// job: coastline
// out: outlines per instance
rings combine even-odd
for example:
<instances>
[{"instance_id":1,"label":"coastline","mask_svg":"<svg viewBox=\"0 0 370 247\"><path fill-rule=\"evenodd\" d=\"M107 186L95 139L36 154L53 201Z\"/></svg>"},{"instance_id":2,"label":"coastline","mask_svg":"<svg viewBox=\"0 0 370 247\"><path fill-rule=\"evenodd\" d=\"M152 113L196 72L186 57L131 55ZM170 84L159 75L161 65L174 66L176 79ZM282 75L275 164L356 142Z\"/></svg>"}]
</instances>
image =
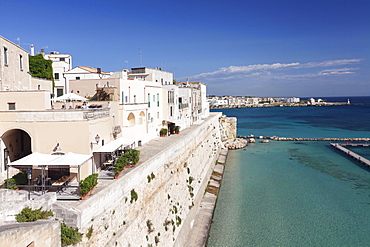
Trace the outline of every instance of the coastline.
<instances>
[{"instance_id":1,"label":"coastline","mask_svg":"<svg viewBox=\"0 0 370 247\"><path fill-rule=\"evenodd\" d=\"M218 195L222 180L226 162L229 149L222 149L220 153L216 164L213 172L209 180L209 182L203 197L201 201L200 206L195 218L192 229L189 233L187 247L195 247L206 246L208 239L214 213L217 202Z\"/></svg>"},{"instance_id":2,"label":"coastline","mask_svg":"<svg viewBox=\"0 0 370 247\"><path fill-rule=\"evenodd\" d=\"M303 103L305 104L294 103L286 104L288 103L282 104L266 104L246 105L236 105L218 106L210 106L210 109L230 109L249 108L254 108L273 107L309 107L328 106L348 105L352 105L345 102L322 102L324 103L309 104Z\"/></svg>"}]
</instances>

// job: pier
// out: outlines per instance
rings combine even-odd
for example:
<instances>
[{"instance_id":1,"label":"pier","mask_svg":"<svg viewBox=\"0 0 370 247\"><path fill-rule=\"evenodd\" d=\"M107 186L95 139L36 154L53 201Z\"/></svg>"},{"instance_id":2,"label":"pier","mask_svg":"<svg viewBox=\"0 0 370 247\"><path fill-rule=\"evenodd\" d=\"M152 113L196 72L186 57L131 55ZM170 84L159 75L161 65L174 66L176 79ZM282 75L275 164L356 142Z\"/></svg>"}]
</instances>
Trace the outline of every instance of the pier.
<instances>
[{"instance_id":1,"label":"pier","mask_svg":"<svg viewBox=\"0 0 370 247\"><path fill-rule=\"evenodd\" d=\"M254 139L267 139L277 141L336 141L355 142L370 142L370 138L302 138L288 137L268 136L257 136L252 135L248 136L237 136L238 138L249 139L253 138ZM370 144L364 143L360 144L356 145L358 146L362 145L363 146L367 145L370 146ZM351 145L355 146L356 144L357 143L351 143L349 144L344 144L347 145Z\"/></svg>"},{"instance_id":2,"label":"pier","mask_svg":"<svg viewBox=\"0 0 370 247\"><path fill-rule=\"evenodd\" d=\"M352 143L341 144L339 143L330 143L331 146L335 148L362 163L369 167L370 167L370 160L367 159L363 157L352 151L351 151L344 147L345 146L369 146L369 144L365 143L356 143L358 144Z\"/></svg>"}]
</instances>

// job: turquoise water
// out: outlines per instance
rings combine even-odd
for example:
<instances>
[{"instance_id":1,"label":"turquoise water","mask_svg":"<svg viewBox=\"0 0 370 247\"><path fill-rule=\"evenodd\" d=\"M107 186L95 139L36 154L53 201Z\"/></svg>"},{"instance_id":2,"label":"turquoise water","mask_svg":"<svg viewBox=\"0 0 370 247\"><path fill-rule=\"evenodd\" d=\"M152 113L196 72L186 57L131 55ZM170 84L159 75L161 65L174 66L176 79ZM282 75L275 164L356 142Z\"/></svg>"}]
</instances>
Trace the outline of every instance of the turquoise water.
<instances>
[{"instance_id":1,"label":"turquoise water","mask_svg":"<svg viewBox=\"0 0 370 247\"><path fill-rule=\"evenodd\" d=\"M251 144L244 150L230 151L218 199L208 242L208 246L370 246L370 170L362 165L330 147L329 142L271 142L267 144L259 143ZM370 106L366 104L357 106L332 108L326 107L290 108L263 108L228 110L224 112L227 116L238 116L238 135L273 135L291 137L369 137L370 127L366 120L370 119L370 112L363 109ZM347 118L352 115L352 124L338 125L344 121L331 118L334 112L342 112L337 117ZM360 111L362 116L362 126L359 118L353 119ZM325 119L315 119L314 116ZM368 149L363 152L368 154Z\"/></svg>"}]
</instances>

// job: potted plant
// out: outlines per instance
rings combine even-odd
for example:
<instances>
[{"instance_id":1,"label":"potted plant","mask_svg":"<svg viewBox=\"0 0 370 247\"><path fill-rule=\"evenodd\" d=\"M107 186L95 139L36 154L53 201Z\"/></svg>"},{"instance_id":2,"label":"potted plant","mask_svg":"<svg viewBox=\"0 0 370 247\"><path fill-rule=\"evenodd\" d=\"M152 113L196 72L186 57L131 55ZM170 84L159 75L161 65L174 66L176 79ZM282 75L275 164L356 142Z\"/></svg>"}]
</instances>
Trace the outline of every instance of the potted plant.
<instances>
[{"instance_id":1,"label":"potted plant","mask_svg":"<svg viewBox=\"0 0 370 247\"><path fill-rule=\"evenodd\" d=\"M92 192L95 188L98 183L98 174L96 173L90 175L80 182L80 195L82 200L85 200Z\"/></svg>"},{"instance_id":2,"label":"potted plant","mask_svg":"<svg viewBox=\"0 0 370 247\"><path fill-rule=\"evenodd\" d=\"M167 135L167 131L169 131L165 128L161 128L160 131L160 137L165 137Z\"/></svg>"},{"instance_id":3,"label":"potted plant","mask_svg":"<svg viewBox=\"0 0 370 247\"><path fill-rule=\"evenodd\" d=\"M175 134L179 134L180 132L180 126L175 126Z\"/></svg>"}]
</instances>

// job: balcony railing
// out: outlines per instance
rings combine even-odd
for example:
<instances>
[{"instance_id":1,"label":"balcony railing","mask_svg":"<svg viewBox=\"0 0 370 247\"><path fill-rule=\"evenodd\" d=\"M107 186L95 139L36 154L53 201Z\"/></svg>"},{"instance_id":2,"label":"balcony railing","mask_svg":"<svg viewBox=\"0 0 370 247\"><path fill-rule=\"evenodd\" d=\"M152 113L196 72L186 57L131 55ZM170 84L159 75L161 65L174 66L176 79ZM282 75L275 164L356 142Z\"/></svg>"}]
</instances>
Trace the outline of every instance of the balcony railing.
<instances>
[{"instance_id":1,"label":"balcony railing","mask_svg":"<svg viewBox=\"0 0 370 247\"><path fill-rule=\"evenodd\" d=\"M4 111L0 112L1 115L3 115L5 121L30 122L46 122L69 121L83 121L103 118L105 117L109 117L109 108L104 108L102 109L63 109L32 111Z\"/></svg>"}]
</instances>

